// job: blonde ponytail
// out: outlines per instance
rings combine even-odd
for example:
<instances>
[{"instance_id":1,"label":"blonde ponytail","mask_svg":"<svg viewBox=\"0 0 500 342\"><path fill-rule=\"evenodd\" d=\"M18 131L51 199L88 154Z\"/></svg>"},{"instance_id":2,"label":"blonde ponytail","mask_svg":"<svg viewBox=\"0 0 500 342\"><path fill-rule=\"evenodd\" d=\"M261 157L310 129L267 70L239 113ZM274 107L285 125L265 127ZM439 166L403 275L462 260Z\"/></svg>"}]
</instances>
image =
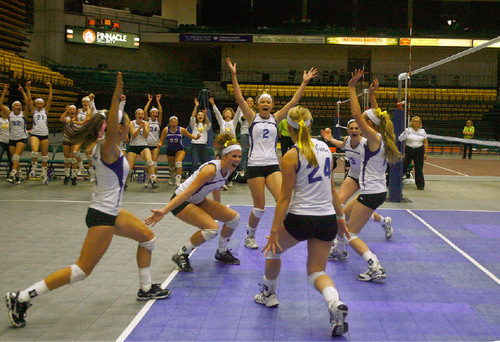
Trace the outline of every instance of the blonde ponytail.
<instances>
[{"instance_id":1,"label":"blonde ponytail","mask_svg":"<svg viewBox=\"0 0 500 342\"><path fill-rule=\"evenodd\" d=\"M314 167L318 167L318 162L316 154L314 150L314 146L312 142L310 134L309 129L305 123L305 121L309 121L312 120L312 116L309 110L301 106L296 106L289 111L288 116L294 122L299 125L298 129L290 126L291 129L297 132L297 142L300 153L307 159L308 163Z\"/></svg>"},{"instance_id":2,"label":"blonde ponytail","mask_svg":"<svg viewBox=\"0 0 500 342\"><path fill-rule=\"evenodd\" d=\"M395 143L396 138L395 137L393 124L387 112L386 111L382 112L379 107L377 110L373 110L373 113L380 119L380 123L376 126L380 133L385 146L385 150L384 155L390 164L395 164L400 161L403 157L399 151Z\"/></svg>"}]
</instances>

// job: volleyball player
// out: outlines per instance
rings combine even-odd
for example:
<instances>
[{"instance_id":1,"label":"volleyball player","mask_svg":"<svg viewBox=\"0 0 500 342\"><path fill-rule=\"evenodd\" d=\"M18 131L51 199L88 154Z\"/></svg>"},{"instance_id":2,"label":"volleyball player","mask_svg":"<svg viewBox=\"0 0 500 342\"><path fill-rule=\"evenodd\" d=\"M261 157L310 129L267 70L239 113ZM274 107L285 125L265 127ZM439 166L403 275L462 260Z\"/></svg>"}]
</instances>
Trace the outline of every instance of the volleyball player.
<instances>
[{"instance_id":1,"label":"volleyball player","mask_svg":"<svg viewBox=\"0 0 500 342\"><path fill-rule=\"evenodd\" d=\"M147 137L147 145L151 152L152 158L154 165L154 172L156 176L158 173L158 167L157 163L160 152L160 148L158 145L160 138L160 131L162 122L163 110L160 102L161 94L157 94L155 98L156 98L157 107L153 107L149 110L153 97L152 95L148 94L148 101L144 109L145 116L144 120L148 121L150 129L150 131ZM146 179L149 179L148 175L146 173ZM147 186L149 182L145 182L145 186ZM148 109L149 111L149 117L148 114Z\"/></svg>"},{"instance_id":2,"label":"volleyball player","mask_svg":"<svg viewBox=\"0 0 500 342\"><path fill-rule=\"evenodd\" d=\"M7 156L8 166L8 175L12 170L12 160L9 148L9 112L7 108L7 111L0 110L0 162L2 159L5 152ZM9 85L5 84L0 100L0 104L3 104Z\"/></svg>"},{"instance_id":3,"label":"volleyball player","mask_svg":"<svg viewBox=\"0 0 500 342\"><path fill-rule=\"evenodd\" d=\"M108 248L114 235L130 238L138 242L137 259L139 270L140 289L137 294L137 300L162 299L170 296L170 290L161 288L159 284L152 284L150 272L151 255L155 245L155 235L145 224L131 213L121 208L123 189L129 166L126 160L117 146L117 142L122 141L126 138L129 128L129 120L126 114L118 110L118 103L123 85L121 73L118 73L116 86L108 115L99 113L90 119L79 129L69 132L69 136L72 142L79 141L85 147L90 144L95 144L93 151L97 178L90 206L87 213L86 220L88 231L78 260L75 264L55 272L44 279L19 292L7 292L6 300L10 322L16 327L21 328L26 325L25 317L32 300L62 286L81 281L89 276ZM106 137L102 141L98 141L106 131Z\"/></svg>"},{"instance_id":4,"label":"volleyball player","mask_svg":"<svg viewBox=\"0 0 500 342\"><path fill-rule=\"evenodd\" d=\"M194 108L190 120L191 131L195 134L200 134L200 139L191 139L192 163L192 172L198 169L199 166L211 160L208 149L208 133L212 126L209 119L205 109L201 110L198 109L199 103L195 97L194 102Z\"/></svg>"},{"instance_id":5,"label":"volleyball player","mask_svg":"<svg viewBox=\"0 0 500 342\"><path fill-rule=\"evenodd\" d=\"M77 145L73 145L70 138L69 133L76 130L78 126L79 128L85 123L82 121L78 121L76 114L76 106L72 105L68 105L66 108L64 113L60 117L59 121L63 123L62 140L63 145L64 163L65 176L63 181L64 185L68 184L71 178L72 186L77 186L77 171L78 166L77 161L73 154L75 150L80 147ZM71 171L69 170L71 165Z\"/></svg>"},{"instance_id":6,"label":"volleyball player","mask_svg":"<svg viewBox=\"0 0 500 342\"><path fill-rule=\"evenodd\" d=\"M332 328L332 336L342 335L348 331L348 324L345 320L348 313L348 307L341 301L332 280L325 272L326 266L331 245L336 234L349 236L347 230L340 200L335 188L332 165L333 160L331 152L326 144L310 137L309 129L312 118L311 113L305 108L298 106L289 111L287 119L288 130L295 145L283 157L281 164L281 171L286 182L282 183L281 191L268 241L263 250L267 256L262 291L254 297L255 301L268 307L277 306L276 289L281 266L281 255L288 249L303 241L307 241L308 254L307 263L307 273L310 284L322 294L329 311Z\"/></svg>"},{"instance_id":7,"label":"volleyball player","mask_svg":"<svg viewBox=\"0 0 500 342\"><path fill-rule=\"evenodd\" d=\"M239 265L241 261L235 257L228 248L231 236L239 224L240 216L235 210L214 200L207 198L208 194L221 188L234 170L238 167L242 157L241 147L236 141L233 135L226 133L218 135L216 146L222 150L222 157L218 160L213 160L203 164L184 182L176 189L169 203L159 210L150 210L154 213L145 220L146 224L154 226L169 212L181 220L200 229L201 230L192 235L190 239L172 258L181 272L193 272L190 262L189 255L195 248L217 236L219 227L216 220L224 222L220 235L217 250L215 254L215 259L223 263Z\"/></svg>"},{"instance_id":8,"label":"volleyball player","mask_svg":"<svg viewBox=\"0 0 500 342\"><path fill-rule=\"evenodd\" d=\"M235 96L244 116L248 120L250 137L250 148L247 166L247 182L251 192L254 207L250 215L245 240L245 247L256 250L258 246L255 240L255 235L258 224L265 211L265 187L267 187L277 202L282 180L277 153L277 126L281 120L285 118L289 110L296 105L302 96L309 81L317 75L318 71L314 68L303 72L303 80L293 97L285 106L272 115L271 114L274 104L271 96L265 92L257 98L257 109L255 113L243 97L236 75L236 63L232 63L230 58L226 58L227 63L232 75L232 82Z\"/></svg>"},{"instance_id":9,"label":"volleyball player","mask_svg":"<svg viewBox=\"0 0 500 342\"><path fill-rule=\"evenodd\" d=\"M29 80L26 84L26 93L20 84L18 89L23 96L26 106L24 110L20 101L14 101L12 104L12 112L7 107L3 105L3 100L0 104L0 107L4 116L8 116L9 120L9 148L12 159L12 169L7 179L11 183L20 184L23 178L20 166L20 158L27 145L27 134L26 125L30 110L29 105L31 96L30 87L31 83ZM2 96L2 100L4 99L7 88L5 88Z\"/></svg>"},{"instance_id":10,"label":"volleyball player","mask_svg":"<svg viewBox=\"0 0 500 342\"><path fill-rule=\"evenodd\" d=\"M34 104L35 108L34 109L31 103L31 98L27 98L33 111L33 126L31 132L30 142L31 148L31 170L28 178L32 178L36 177L36 173L39 149L41 150L42 160L42 175L41 180L44 185L48 185L49 180L47 171L48 171L49 132L48 125L48 115L51 105L53 93L51 82L45 82L49 89L49 93L47 103L45 104L42 98L35 99Z\"/></svg>"},{"instance_id":11,"label":"volleyball player","mask_svg":"<svg viewBox=\"0 0 500 342\"><path fill-rule=\"evenodd\" d=\"M334 252L341 255L345 250L346 242L368 263L369 267L367 271L358 275L358 281L368 281L386 279L386 273L377 257L358 236L364 226L378 207L384 203L387 194L386 179L385 173L388 161L391 165L403 159L395 144L395 139L393 125L387 113L380 110L374 95L379 85L377 78L369 87L369 93L371 108L362 113L356 92L355 85L363 74L363 70L355 70L348 84L350 96L351 112L366 140L361 142L361 159L362 165L359 178L360 194L356 199L348 203L344 211L350 218L348 225L350 237L345 240L338 240Z\"/></svg>"},{"instance_id":12,"label":"volleyball player","mask_svg":"<svg viewBox=\"0 0 500 342\"><path fill-rule=\"evenodd\" d=\"M95 113L95 105L94 101L95 95L92 93L82 99L82 108L77 109L77 122L84 122L92 117ZM95 181L95 174L92 166L91 153L91 147L89 146L88 150L85 151L88 167L89 181ZM83 164L81 153L81 147L79 146L74 150L73 154L79 165L78 175L83 174L85 170ZM79 126L77 123L77 129Z\"/></svg>"},{"instance_id":13,"label":"volleyball player","mask_svg":"<svg viewBox=\"0 0 500 342\"><path fill-rule=\"evenodd\" d=\"M175 116L170 116L168 125L163 129L158 146L161 147L166 139L168 143L167 152L166 152L170 170L170 177L169 184L174 184L174 180L173 176L175 173L175 185L178 186L181 184L182 172L183 165L182 164L186 153L184 145L182 140L184 135L192 139L198 139L201 137L201 133L190 134L185 128L178 126L178 118Z\"/></svg>"},{"instance_id":14,"label":"volleyball player","mask_svg":"<svg viewBox=\"0 0 500 342\"><path fill-rule=\"evenodd\" d=\"M146 179L145 182L150 182L152 188L158 188L157 178L154 171L154 161L153 163L151 152L147 144L147 138L150 132L149 122L144 120L144 109L138 108L135 112L135 120L130 121L130 135L129 150L127 154L127 158L130 168L129 175L127 178L127 184L133 171L138 154L144 159L146 172L149 174L149 179Z\"/></svg>"},{"instance_id":15,"label":"volleyball player","mask_svg":"<svg viewBox=\"0 0 500 342\"><path fill-rule=\"evenodd\" d=\"M353 118L347 123L348 132L348 136L342 141L335 139L332 137L330 128L322 129L321 134L324 139L339 148L345 151L345 156L350 165L347 177L344 180L339 190L339 195L342 205L345 205L350 198L360 189L359 182L359 178L361 167L361 159L362 147L366 142L366 138L362 137L358 125ZM384 230L386 239L390 239L393 236L392 217L384 217L374 212L371 217L372 221L379 222ZM336 254L336 249L333 247L329 258L330 260L341 261L346 260L348 255L346 250L341 254ZM346 217L348 222L350 217ZM337 239L343 239L342 236Z\"/></svg>"}]
</instances>

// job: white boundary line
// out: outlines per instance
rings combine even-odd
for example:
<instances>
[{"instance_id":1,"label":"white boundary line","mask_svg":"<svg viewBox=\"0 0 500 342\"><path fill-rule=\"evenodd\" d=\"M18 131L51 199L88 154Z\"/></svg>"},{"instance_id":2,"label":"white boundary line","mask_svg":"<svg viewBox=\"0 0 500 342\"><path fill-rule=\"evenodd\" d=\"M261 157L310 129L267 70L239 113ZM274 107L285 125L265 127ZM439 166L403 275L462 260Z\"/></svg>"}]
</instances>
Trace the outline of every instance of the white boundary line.
<instances>
[{"instance_id":1,"label":"white boundary line","mask_svg":"<svg viewBox=\"0 0 500 342\"><path fill-rule=\"evenodd\" d=\"M500 281L497 277L484 267L453 243L447 238L421 218L410 210L408 208L407 212L409 213L425 225L430 230L437 235L463 256L487 275L492 279L500 286Z\"/></svg>"},{"instance_id":2,"label":"white boundary line","mask_svg":"<svg viewBox=\"0 0 500 342\"><path fill-rule=\"evenodd\" d=\"M446 168L440 166L427 162L424 163L438 168L439 168L443 169L447 171L453 172L467 177L471 177L469 175L456 171Z\"/></svg>"},{"instance_id":3,"label":"white boundary line","mask_svg":"<svg viewBox=\"0 0 500 342\"><path fill-rule=\"evenodd\" d=\"M125 340L140 322L144 317L152 306L157 300L149 300L131 322L117 339L116 342L124 342ZM177 269L172 272L162 284L161 286L164 290L166 288L179 272ZM192 256L196 249L189 255Z\"/></svg>"}]
</instances>

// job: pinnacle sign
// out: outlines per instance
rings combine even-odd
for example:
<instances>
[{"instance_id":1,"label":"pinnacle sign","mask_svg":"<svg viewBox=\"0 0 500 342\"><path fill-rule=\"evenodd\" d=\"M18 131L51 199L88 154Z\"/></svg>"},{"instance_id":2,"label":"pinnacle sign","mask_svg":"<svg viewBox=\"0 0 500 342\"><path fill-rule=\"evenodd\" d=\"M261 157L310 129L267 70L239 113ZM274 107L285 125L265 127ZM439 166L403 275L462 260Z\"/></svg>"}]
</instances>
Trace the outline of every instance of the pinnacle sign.
<instances>
[{"instance_id":1,"label":"pinnacle sign","mask_svg":"<svg viewBox=\"0 0 500 342\"><path fill-rule=\"evenodd\" d=\"M66 42L89 44L112 47L116 47L134 49L139 49L140 43L139 35L130 33L103 30L90 28L66 26Z\"/></svg>"}]
</instances>

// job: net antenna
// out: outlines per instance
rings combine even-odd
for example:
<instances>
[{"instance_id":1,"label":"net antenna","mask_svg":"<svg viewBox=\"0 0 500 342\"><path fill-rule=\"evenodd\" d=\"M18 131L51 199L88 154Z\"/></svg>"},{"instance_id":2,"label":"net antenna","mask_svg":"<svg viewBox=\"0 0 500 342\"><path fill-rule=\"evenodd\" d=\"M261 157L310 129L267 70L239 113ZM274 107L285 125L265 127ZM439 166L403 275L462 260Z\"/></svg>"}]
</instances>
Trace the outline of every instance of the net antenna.
<instances>
[{"instance_id":1,"label":"net antenna","mask_svg":"<svg viewBox=\"0 0 500 342\"><path fill-rule=\"evenodd\" d=\"M398 79L398 104L404 104L405 108L405 123L409 119L407 115L409 108L409 104L408 99L409 97L408 84L411 83L410 79L411 75L415 75L458 59L473 53L500 42L500 36L499 36L482 44L468 49L428 65L415 70L411 73L411 63L410 65L410 69L408 73L403 73L399 74ZM404 80L405 86L404 101L402 101L402 84ZM410 39L410 49L411 47L411 37ZM411 60L411 54L410 56L410 62Z\"/></svg>"}]
</instances>

